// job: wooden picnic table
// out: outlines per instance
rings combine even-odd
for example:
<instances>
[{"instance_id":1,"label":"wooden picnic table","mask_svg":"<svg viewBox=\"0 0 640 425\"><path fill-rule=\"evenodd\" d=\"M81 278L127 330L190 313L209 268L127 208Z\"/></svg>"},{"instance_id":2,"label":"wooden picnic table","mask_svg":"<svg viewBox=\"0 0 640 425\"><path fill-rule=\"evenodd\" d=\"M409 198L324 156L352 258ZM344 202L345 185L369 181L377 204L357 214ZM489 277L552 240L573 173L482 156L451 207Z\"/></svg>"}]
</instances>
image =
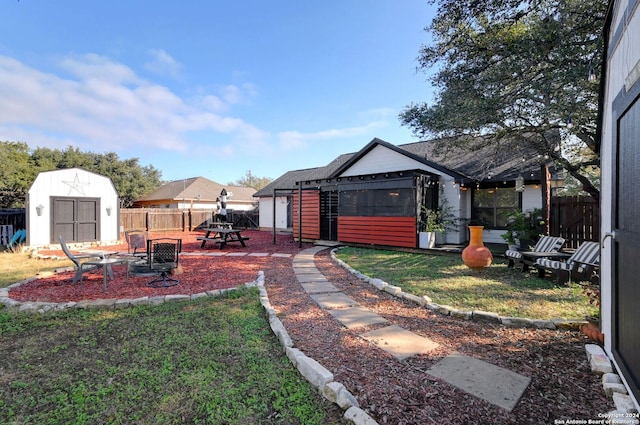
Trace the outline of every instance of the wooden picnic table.
<instances>
[{"instance_id":1,"label":"wooden picnic table","mask_svg":"<svg viewBox=\"0 0 640 425\"><path fill-rule=\"evenodd\" d=\"M219 244L219 249L223 249L227 243L236 242L240 243L242 247L246 247L245 241L250 239L247 237L242 236L240 229L229 228L225 227L213 227L205 229L206 233L204 237L197 237L197 240L202 240L201 247L204 247L207 241L211 241Z\"/></svg>"}]
</instances>

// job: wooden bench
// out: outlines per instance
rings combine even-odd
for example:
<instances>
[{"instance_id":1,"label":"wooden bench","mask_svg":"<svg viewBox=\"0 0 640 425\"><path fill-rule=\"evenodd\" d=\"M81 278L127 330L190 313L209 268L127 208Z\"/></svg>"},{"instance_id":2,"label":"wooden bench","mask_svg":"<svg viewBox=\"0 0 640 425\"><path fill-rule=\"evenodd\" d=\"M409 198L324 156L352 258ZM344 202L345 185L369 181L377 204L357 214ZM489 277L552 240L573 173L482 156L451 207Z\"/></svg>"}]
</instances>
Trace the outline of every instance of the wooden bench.
<instances>
[{"instance_id":1,"label":"wooden bench","mask_svg":"<svg viewBox=\"0 0 640 425\"><path fill-rule=\"evenodd\" d=\"M207 241L213 242L219 244L219 248L222 249L227 243L234 242L240 242L243 247L246 246L244 242L251 238L242 236L238 238L229 238L225 239L218 237L210 237L202 236L195 239L202 241L201 247L203 247Z\"/></svg>"},{"instance_id":2,"label":"wooden bench","mask_svg":"<svg viewBox=\"0 0 640 425\"><path fill-rule=\"evenodd\" d=\"M244 246L243 242L250 239L249 237L242 237L238 239L237 238L224 240L217 238L214 239L216 244L217 243L220 244L224 244L232 242L239 242L243 244L243 246Z\"/></svg>"},{"instance_id":3,"label":"wooden bench","mask_svg":"<svg viewBox=\"0 0 640 425\"><path fill-rule=\"evenodd\" d=\"M221 239L220 238L204 237L198 237L195 239L202 241L213 241L211 242L221 241Z\"/></svg>"}]
</instances>

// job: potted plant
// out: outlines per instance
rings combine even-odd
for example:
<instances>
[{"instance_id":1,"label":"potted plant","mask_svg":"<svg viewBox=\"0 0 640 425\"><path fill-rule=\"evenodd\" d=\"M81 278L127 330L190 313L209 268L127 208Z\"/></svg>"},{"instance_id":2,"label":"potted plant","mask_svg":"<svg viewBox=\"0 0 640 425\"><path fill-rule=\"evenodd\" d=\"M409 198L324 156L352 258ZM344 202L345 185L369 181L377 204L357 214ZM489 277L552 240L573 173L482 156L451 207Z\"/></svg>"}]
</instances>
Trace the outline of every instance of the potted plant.
<instances>
[{"instance_id":1,"label":"potted plant","mask_svg":"<svg viewBox=\"0 0 640 425\"><path fill-rule=\"evenodd\" d=\"M436 244L442 244L446 242L446 232L452 230L457 232L461 219L454 213L454 209L449 204L447 199L444 195L442 187L441 188L440 197L441 203L437 210L437 219L443 228L440 230L436 230Z\"/></svg>"},{"instance_id":2,"label":"potted plant","mask_svg":"<svg viewBox=\"0 0 640 425\"><path fill-rule=\"evenodd\" d=\"M445 231L445 226L440 219L439 214L437 210L430 209L423 207L421 212L419 224L419 248L435 248L435 233Z\"/></svg>"},{"instance_id":3,"label":"potted plant","mask_svg":"<svg viewBox=\"0 0 640 425\"><path fill-rule=\"evenodd\" d=\"M507 219L507 231L501 237L510 245L509 249L513 249L517 243L521 249L527 249L538 240L540 235L544 233L544 228L545 222L543 218L541 209L532 209L524 212L517 211L509 215Z\"/></svg>"}]
</instances>

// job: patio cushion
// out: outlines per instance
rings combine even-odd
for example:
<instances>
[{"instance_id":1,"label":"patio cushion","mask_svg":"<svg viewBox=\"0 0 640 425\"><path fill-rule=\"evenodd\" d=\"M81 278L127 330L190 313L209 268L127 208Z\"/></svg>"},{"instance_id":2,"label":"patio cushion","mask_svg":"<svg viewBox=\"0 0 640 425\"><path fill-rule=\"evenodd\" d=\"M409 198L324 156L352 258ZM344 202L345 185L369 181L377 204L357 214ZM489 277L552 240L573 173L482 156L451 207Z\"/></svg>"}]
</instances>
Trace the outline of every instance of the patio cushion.
<instances>
[{"instance_id":1,"label":"patio cushion","mask_svg":"<svg viewBox=\"0 0 640 425\"><path fill-rule=\"evenodd\" d=\"M562 248L565 242L565 239L560 237L542 236L536 244L532 252L552 252L557 251ZM507 250L504 255L509 259L521 259L522 255L520 251L514 250Z\"/></svg>"},{"instance_id":2,"label":"patio cushion","mask_svg":"<svg viewBox=\"0 0 640 425\"><path fill-rule=\"evenodd\" d=\"M595 242L584 242L576 251L572 257L566 262L572 264L573 262L582 263L599 264L600 248L599 243Z\"/></svg>"},{"instance_id":3,"label":"patio cushion","mask_svg":"<svg viewBox=\"0 0 640 425\"><path fill-rule=\"evenodd\" d=\"M585 274L591 273L593 267L599 265L600 247L598 242L583 242L575 252L566 262L542 258L538 259L535 264L542 274L545 269L549 270L558 274L558 283L566 282L570 280L574 277L583 278Z\"/></svg>"},{"instance_id":4,"label":"patio cushion","mask_svg":"<svg viewBox=\"0 0 640 425\"><path fill-rule=\"evenodd\" d=\"M557 251L562 248L565 242L565 239L560 237L542 236L534 248L534 252L552 252Z\"/></svg>"},{"instance_id":5,"label":"patio cushion","mask_svg":"<svg viewBox=\"0 0 640 425\"><path fill-rule=\"evenodd\" d=\"M522 258L522 254L518 251L514 250L508 250L505 252L505 256L509 258L518 259Z\"/></svg>"},{"instance_id":6,"label":"patio cushion","mask_svg":"<svg viewBox=\"0 0 640 425\"><path fill-rule=\"evenodd\" d=\"M567 263L562 261L554 260L546 258L541 258L536 260L536 265L549 269L562 270L569 270L571 266Z\"/></svg>"}]
</instances>

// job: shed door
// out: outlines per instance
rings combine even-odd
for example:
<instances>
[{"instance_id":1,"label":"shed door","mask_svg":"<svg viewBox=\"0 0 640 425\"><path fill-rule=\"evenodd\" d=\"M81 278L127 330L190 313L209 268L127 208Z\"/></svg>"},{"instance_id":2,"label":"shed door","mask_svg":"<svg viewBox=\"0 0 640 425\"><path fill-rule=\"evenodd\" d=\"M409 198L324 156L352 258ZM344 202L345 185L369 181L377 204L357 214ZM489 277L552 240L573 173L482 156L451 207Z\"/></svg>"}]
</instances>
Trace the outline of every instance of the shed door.
<instances>
[{"instance_id":1,"label":"shed door","mask_svg":"<svg viewBox=\"0 0 640 425\"><path fill-rule=\"evenodd\" d=\"M51 243L57 243L59 235L62 235L66 242L90 242L99 240L99 218L100 198L74 198L60 197L58 198L52 198L52 228Z\"/></svg>"},{"instance_id":2,"label":"shed door","mask_svg":"<svg viewBox=\"0 0 640 425\"><path fill-rule=\"evenodd\" d=\"M632 105L619 120L617 148L616 185L617 191L616 195L614 256L615 260L613 282L614 286L613 301L613 338L612 342L613 354L636 398L640 400L640 325L640 310L637 305L640 300L640 283L638 279L640 272L640 221L637 216L640 209L640 192L637 185L640 180L640 103L637 98Z\"/></svg>"}]
</instances>

